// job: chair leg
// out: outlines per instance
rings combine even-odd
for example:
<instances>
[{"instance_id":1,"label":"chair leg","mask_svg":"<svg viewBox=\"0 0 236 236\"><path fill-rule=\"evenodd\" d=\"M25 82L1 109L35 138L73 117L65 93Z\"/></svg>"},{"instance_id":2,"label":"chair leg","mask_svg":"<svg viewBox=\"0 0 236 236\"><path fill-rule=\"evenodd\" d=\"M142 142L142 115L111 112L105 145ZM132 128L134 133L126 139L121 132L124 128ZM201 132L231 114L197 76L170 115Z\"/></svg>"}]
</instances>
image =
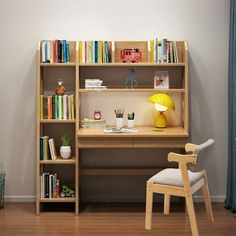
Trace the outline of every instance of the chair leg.
<instances>
[{"instance_id":1,"label":"chair leg","mask_svg":"<svg viewBox=\"0 0 236 236\"><path fill-rule=\"evenodd\" d=\"M169 214L170 210L170 195L166 194L164 196L164 214Z\"/></svg>"},{"instance_id":2,"label":"chair leg","mask_svg":"<svg viewBox=\"0 0 236 236\"><path fill-rule=\"evenodd\" d=\"M147 181L146 197L146 207L145 224L145 229L146 229L150 230L151 228L152 216L153 200L152 183L148 182Z\"/></svg>"},{"instance_id":3,"label":"chair leg","mask_svg":"<svg viewBox=\"0 0 236 236\"><path fill-rule=\"evenodd\" d=\"M192 234L194 236L199 236L197 224L196 219L195 211L193 201L192 195L187 195L186 198L186 200L188 211L190 223Z\"/></svg>"},{"instance_id":4,"label":"chair leg","mask_svg":"<svg viewBox=\"0 0 236 236\"><path fill-rule=\"evenodd\" d=\"M205 183L202 188L202 191L203 193L205 206L208 217L208 219L210 222L214 222L214 218L211 204L210 196L208 186L207 180L205 178Z\"/></svg>"}]
</instances>

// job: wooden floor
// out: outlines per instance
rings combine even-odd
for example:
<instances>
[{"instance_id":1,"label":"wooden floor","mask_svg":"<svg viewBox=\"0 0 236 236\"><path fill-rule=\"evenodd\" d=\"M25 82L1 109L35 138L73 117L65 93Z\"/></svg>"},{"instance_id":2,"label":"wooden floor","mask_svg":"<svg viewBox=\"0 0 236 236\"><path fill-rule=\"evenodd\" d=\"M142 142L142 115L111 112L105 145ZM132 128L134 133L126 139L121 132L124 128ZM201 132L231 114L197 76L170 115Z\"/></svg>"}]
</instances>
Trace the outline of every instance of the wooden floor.
<instances>
[{"instance_id":1,"label":"wooden floor","mask_svg":"<svg viewBox=\"0 0 236 236\"><path fill-rule=\"evenodd\" d=\"M153 226L151 231L144 230L144 204L89 204L81 206L81 214L77 217L71 212L44 212L39 216L35 216L35 205L32 203L7 203L4 209L0 209L0 236L4 236L19 235L23 236L34 235L39 236L43 235L52 236L65 235L69 236L73 235L86 236L130 236L157 235L161 236L170 235L191 235L188 217L183 211L183 207L173 206L173 212L168 216L164 216L161 212L162 203L157 209L155 205L153 217ZM236 235L236 218L233 213L223 208L223 203L214 203L213 208L215 219L215 224L209 223L202 203L196 203L195 205L200 235L229 235L231 236Z\"/></svg>"}]
</instances>

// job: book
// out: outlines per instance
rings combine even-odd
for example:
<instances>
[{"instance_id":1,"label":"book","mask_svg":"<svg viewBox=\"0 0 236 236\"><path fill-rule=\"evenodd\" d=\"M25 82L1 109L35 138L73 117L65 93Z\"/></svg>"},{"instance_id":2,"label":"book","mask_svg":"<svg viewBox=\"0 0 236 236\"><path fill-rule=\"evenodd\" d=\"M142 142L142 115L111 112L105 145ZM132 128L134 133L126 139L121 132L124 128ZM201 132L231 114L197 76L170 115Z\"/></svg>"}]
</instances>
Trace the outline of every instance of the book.
<instances>
[{"instance_id":1,"label":"book","mask_svg":"<svg viewBox=\"0 0 236 236\"><path fill-rule=\"evenodd\" d=\"M55 139L51 138L48 140L49 145L50 155L52 160L56 160L57 156L56 151L54 140Z\"/></svg>"},{"instance_id":2,"label":"book","mask_svg":"<svg viewBox=\"0 0 236 236\"><path fill-rule=\"evenodd\" d=\"M115 128L106 128L105 130L104 128L104 133L136 133L139 131L135 128L123 128L119 129Z\"/></svg>"}]
</instances>

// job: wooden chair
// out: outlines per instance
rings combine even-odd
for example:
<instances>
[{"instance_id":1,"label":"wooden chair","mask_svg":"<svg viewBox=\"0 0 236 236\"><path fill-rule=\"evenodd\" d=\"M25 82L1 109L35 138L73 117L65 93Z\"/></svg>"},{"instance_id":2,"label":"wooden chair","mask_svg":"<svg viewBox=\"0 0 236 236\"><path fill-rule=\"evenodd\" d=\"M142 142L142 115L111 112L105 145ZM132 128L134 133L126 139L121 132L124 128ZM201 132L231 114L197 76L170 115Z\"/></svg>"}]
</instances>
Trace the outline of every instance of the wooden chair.
<instances>
[{"instance_id":1,"label":"wooden chair","mask_svg":"<svg viewBox=\"0 0 236 236\"><path fill-rule=\"evenodd\" d=\"M184 155L175 153L168 153L168 162L178 162L179 169L169 168L165 169L160 172L152 177L147 181L146 198L146 207L145 228L149 230L151 229L152 214L153 200L153 193L159 193L164 194L164 214L169 214L170 208L170 195L178 196L186 198L186 203L191 227L192 235L197 236L199 235L198 230L192 195L201 188L203 192L205 205L209 221L214 222L212 208L209 193L207 178L205 168L209 154L213 145L215 141L211 139L200 145L188 143L184 146L187 153L191 152L191 154Z\"/></svg>"}]
</instances>

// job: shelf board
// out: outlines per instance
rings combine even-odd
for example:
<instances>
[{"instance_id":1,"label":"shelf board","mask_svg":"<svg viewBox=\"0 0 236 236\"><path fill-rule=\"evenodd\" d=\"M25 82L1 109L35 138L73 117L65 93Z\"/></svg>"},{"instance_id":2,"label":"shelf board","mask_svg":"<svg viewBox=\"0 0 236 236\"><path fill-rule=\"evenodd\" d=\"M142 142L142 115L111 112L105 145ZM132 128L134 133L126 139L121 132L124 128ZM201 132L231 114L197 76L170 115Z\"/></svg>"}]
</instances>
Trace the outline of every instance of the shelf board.
<instances>
[{"instance_id":1,"label":"shelf board","mask_svg":"<svg viewBox=\"0 0 236 236\"><path fill-rule=\"evenodd\" d=\"M173 92L184 93L185 91L185 89L162 89L146 88L136 88L132 89L120 88L110 88L108 89L79 89L79 92L84 93L102 92L134 92Z\"/></svg>"},{"instance_id":2,"label":"shelf board","mask_svg":"<svg viewBox=\"0 0 236 236\"><path fill-rule=\"evenodd\" d=\"M42 119L41 118L40 123L74 123L77 121L74 119L68 119L64 120L52 119Z\"/></svg>"},{"instance_id":3,"label":"shelf board","mask_svg":"<svg viewBox=\"0 0 236 236\"><path fill-rule=\"evenodd\" d=\"M40 198L40 202L75 202L76 199L74 198L67 197L63 198L59 197L60 198Z\"/></svg>"},{"instance_id":4,"label":"shelf board","mask_svg":"<svg viewBox=\"0 0 236 236\"><path fill-rule=\"evenodd\" d=\"M50 66L48 67L53 66L60 66L58 67L63 66L61 67L66 66L74 66L77 64L75 62L71 62L69 63L40 63L40 66L43 66L41 67L46 66Z\"/></svg>"},{"instance_id":5,"label":"shelf board","mask_svg":"<svg viewBox=\"0 0 236 236\"><path fill-rule=\"evenodd\" d=\"M176 67L183 66L184 68L185 64L186 63L82 63L78 65L81 66L106 66L104 67L109 66L107 67L112 66L128 66L128 67L132 66L136 67L141 66L146 66L163 67Z\"/></svg>"},{"instance_id":6,"label":"shelf board","mask_svg":"<svg viewBox=\"0 0 236 236\"><path fill-rule=\"evenodd\" d=\"M139 131L136 133L104 133L104 129L83 128L80 128L78 132L78 137L81 138L101 137L105 138L110 137L128 137L137 138L144 137L142 138L154 137L152 138L165 137L173 138L180 137L188 137L188 134L184 128L180 126L181 127L169 127L161 129L162 128L156 128L153 126L136 126L135 128Z\"/></svg>"},{"instance_id":7,"label":"shelf board","mask_svg":"<svg viewBox=\"0 0 236 236\"><path fill-rule=\"evenodd\" d=\"M56 160L40 160L40 164L75 164L76 162L74 155L73 157L72 157L69 159L63 159L59 157L58 156Z\"/></svg>"}]
</instances>

